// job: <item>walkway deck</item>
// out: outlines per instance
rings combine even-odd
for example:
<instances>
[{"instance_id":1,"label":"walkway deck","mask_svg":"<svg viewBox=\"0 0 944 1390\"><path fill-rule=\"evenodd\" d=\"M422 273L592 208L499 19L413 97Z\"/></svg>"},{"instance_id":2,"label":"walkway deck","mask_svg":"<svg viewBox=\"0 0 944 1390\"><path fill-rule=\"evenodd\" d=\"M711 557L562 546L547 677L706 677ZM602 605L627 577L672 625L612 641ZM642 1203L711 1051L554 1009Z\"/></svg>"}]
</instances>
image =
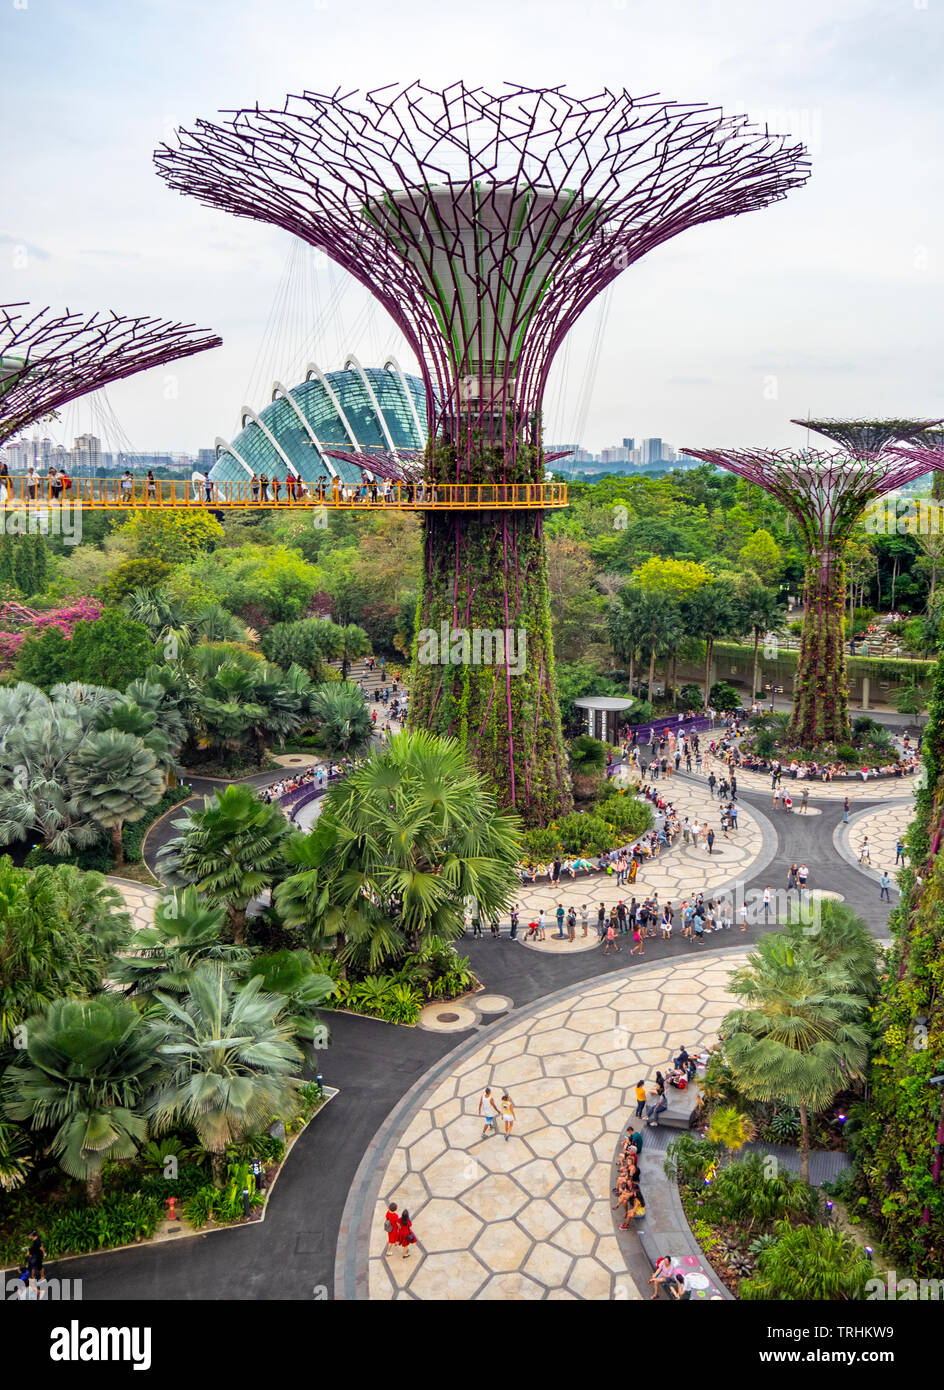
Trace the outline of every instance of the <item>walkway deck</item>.
<instances>
[{"instance_id":1,"label":"walkway deck","mask_svg":"<svg viewBox=\"0 0 944 1390\"><path fill-rule=\"evenodd\" d=\"M215 509L230 510L333 510L456 511L561 509L568 505L566 483L469 484L383 483L354 488L334 483L322 488L282 479L263 490L258 481L206 483L199 481L135 480L126 488L115 478L73 478L71 488L63 490L45 478L32 482L24 476L11 477L5 505L8 509L52 507L81 503L82 508L113 510Z\"/></svg>"}]
</instances>

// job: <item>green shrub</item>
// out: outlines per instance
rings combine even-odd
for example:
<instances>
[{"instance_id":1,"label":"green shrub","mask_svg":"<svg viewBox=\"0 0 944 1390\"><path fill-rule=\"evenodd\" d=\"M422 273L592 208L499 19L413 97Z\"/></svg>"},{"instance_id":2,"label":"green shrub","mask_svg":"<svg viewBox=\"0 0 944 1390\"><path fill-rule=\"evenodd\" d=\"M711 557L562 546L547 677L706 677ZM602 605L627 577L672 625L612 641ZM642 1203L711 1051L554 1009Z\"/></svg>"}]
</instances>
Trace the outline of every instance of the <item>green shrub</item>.
<instances>
[{"instance_id":1,"label":"green shrub","mask_svg":"<svg viewBox=\"0 0 944 1390\"><path fill-rule=\"evenodd\" d=\"M855 764L860 760L860 756L856 749L848 744L838 745L837 752L837 758L842 762L848 764Z\"/></svg>"},{"instance_id":2,"label":"green shrub","mask_svg":"<svg viewBox=\"0 0 944 1390\"><path fill-rule=\"evenodd\" d=\"M764 1300L831 1301L862 1300L865 1294L866 1281L874 1275L874 1265L860 1246L846 1234L818 1225L791 1226L787 1220L776 1223L777 1240L759 1253L756 1275L741 1282L738 1292L741 1298L750 1301Z\"/></svg>"},{"instance_id":3,"label":"green shrub","mask_svg":"<svg viewBox=\"0 0 944 1390\"><path fill-rule=\"evenodd\" d=\"M724 680L713 683L709 691L709 704L718 711L733 711L738 709L741 703L738 691Z\"/></svg>"},{"instance_id":4,"label":"green shrub","mask_svg":"<svg viewBox=\"0 0 944 1390\"><path fill-rule=\"evenodd\" d=\"M617 792L606 797L597 804L593 813L627 839L633 839L651 829L654 823L652 808L648 802L637 800L632 794Z\"/></svg>"},{"instance_id":5,"label":"green shrub","mask_svg":"<svg viewBox=\"0 0 944 1390\"><path fill-rule=\"evenodd\" d=\"M391 1023L414 1025L418 1019L422 1005L422 997L417 991L402 983L395 983L390 988L380 1009L380 1017Z\"/></svg>"},{"instance_id":6,"label":"green shrub","mask_svg":"<svg viewBox=\"0 0 944 1390\"><path fill-rule=\"evenodd\" d=\"M679 702L682 706L694 708L701 708L703 703L703 697L701 688L696 683L685 683L678 692Z\"/></svg>"},{"instance_id":7,"label":"green shrub","mask_svg":"<svg viewBox=\"0 0 944 1390\"><path fill-rule=\"evenodd\" d=\"M698 1188L703 1184L708 1169L718 1158L721 1152L721 1146L713 1141L699 1137L689 1132L684 1132L667 1145L664 1171L667 1177L676 1180L681 1187Z\"/></svg>"},{"instance_id":8,"label":"green shrub","mask_svg":"<svg viewBox=\"0 0 944 1390\"><path fill-rule=\"evenodd\" d=\"M771 1139L781 1142L790 1143L796 1139L800 1131L800 1122L799 1113L793 1109L782 1109L772 1116L767 1126L767 1132Z\"/></svg>"},{"instance_id":9,"label":"green shrub","mask_svg":"<svg viewBox=\"0 0 944 1390\"><path fill-rule=\"evenodd\" d=\"M201 1229L215 1213L220 1197L220 1192L213 1184L207 1184L196 1191L184 1202L183 1209L185 1218L195 1230Z\"/></svg>"},{"instance_id":10,"label":"green shrub","mask_svg":"<svg viewBox=\"0 0 944 1390\"><path fill-rule=\"evenodd\" d=\"M531 861L537 863L543 863L556 857L561 845L560 836L557 830L539 828L525 832L522 842L526 857Z\"/></svg>"},{"instance_id":11,"label":"green shrub","mask_svg":"<svg viewBox=\"0 0 944 1390\"><path fill-rule=\"evenodd\" d=\"M613 847L612 839L613 833L609 826L595 814L583 814L572 812L559 820L555 825L560 842L570 854L577 853L595 855Z\"/></svg>"},{"instance_id":12,"label":"green shrub","mask_svg":"<svg viewBox=\"0 0 944 1390\"><path fill-rule=\"evenodd\" d=\"M768 758L773 755L776 749L776 739L772 731L768 729L761 729L754 738L753 748L755 753L762 758Z\"/></svg>"},{"instance_id":13,"label":"green shrub","mask_svg":"<svg viewBox=\"0 0 944 1390\"><path fill-rule=\"evenodd\" d=\"M721 1170L706 1189L703 1198L706 1215L749 1230L755 1225L768 1226L772 1221L792 1217L812 1218L818 1210L818 1197L816 1191L796 1175L779 1168L774 1175L769 1174L765 1160L761 1155L753 1153Z\"/></svg>"}]
</instances>

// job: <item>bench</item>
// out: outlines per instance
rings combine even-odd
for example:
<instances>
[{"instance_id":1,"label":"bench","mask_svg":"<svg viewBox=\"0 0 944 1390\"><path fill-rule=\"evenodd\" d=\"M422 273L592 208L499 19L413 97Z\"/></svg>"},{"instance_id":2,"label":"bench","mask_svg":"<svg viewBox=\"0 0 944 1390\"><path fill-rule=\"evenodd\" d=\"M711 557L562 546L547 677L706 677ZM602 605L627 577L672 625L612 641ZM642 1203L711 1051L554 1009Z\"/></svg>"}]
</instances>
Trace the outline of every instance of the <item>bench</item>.
<instances>
[{"instance_id":1,"label":"bench","mask_svg":"<svg viewBox=\"0 0 944 1390\"><path fill-rule=\"evenodd\" d=\"M693 1126L699 1097L697 1082L691 1082L684 1091L678 1090L667 1084L666 1097L669 1107L658 1116L658 1127L687 1130Z\"/></svg>"}]
</instances>

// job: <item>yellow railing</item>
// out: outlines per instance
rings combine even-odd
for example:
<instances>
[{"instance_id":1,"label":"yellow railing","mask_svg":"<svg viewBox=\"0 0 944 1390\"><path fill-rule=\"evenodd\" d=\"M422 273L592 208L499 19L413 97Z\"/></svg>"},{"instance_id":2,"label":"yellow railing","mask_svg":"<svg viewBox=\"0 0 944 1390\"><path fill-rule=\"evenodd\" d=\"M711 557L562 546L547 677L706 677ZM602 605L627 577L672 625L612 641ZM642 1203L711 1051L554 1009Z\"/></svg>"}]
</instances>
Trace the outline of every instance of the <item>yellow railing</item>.
<instances>
[{"instance_id":1,"label":"yellow railing","mask_svg":"<svg viewBox=\"0 0 944 1390\"><path fill-rule=\"evenodd\" d=\"M567 506L567 485L563 483L474 484L384 483L344 486L333 480L327 486L280 480L264 486L258 481L222 482L97 478L71 478L69 487L46 475L31 480L26 474L0 479L0 505L11 507L46 504L81 503L83 507L114 510L144 508L299 509L321 507L339 509L449 510L528 509L561 508Z\"/></svg>"}]
</instances>

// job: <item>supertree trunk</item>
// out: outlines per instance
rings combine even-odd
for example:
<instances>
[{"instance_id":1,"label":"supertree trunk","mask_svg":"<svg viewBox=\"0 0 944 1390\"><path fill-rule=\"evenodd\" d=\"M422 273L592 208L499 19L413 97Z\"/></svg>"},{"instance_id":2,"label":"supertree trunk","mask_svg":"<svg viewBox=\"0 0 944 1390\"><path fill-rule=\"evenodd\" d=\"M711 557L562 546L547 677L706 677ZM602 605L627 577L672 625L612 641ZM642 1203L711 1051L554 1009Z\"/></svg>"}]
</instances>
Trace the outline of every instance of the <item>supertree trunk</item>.
<instances>
[{"instance_id":1,"label":"supertree trunk","mask_svg":"<svg viewBox=\"0 0 944 1390\"><path fill-rule=\"evenodd\" d=\"M502 806L516 809L529 824L544 824L572 807L555 679L542 512L510 511L502 513L428 513L425 522L424 578L417 619L418 632L431 634L431 642L418 641L410 679L410 726L458 737L474 765L488 777ZM512 637L503 662L474 660L477 653L495 655L499 635Z\"/></svg>"},{"instance_id":2,"label":"supertree trunk","mask_svg":"<svg viewBox=\"0 0 944 1390\"><path fill-rule=\"evenodd\" d=\"M848 741L850 731L842 621L844 612L845 570L841 549L825 549L807 563L804 596L805 609L790 728L791 741L805 747L815 748L823 743Z\"/></svg>"}]
</instances>

